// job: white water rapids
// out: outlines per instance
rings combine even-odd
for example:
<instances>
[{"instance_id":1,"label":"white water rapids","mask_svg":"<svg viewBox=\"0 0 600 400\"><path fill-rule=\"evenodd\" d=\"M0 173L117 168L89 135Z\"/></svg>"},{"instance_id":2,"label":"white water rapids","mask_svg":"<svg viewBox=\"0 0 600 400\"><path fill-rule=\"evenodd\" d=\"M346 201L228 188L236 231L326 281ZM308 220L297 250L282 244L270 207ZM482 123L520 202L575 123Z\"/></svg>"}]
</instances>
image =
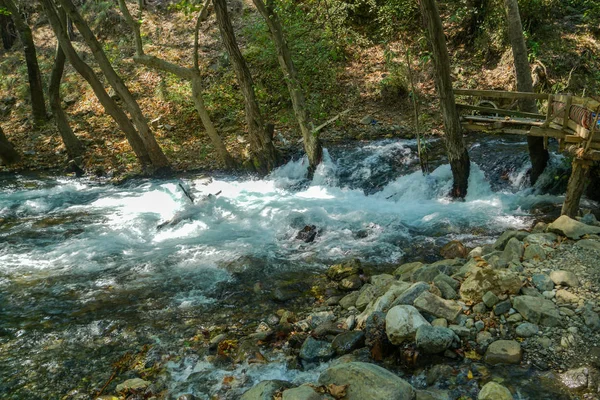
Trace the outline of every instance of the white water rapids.
<instances>
[{"instance_id":1,"label":"white water rapids","mask_svg":"<svg viewBox=\"0 0 600 400\"><path fill-rule=\"evenodd\" d=\"M144 313L167 309L191 309L218 301L212 293L217 284L234 279L231 270L237 268L262 268L257 275L282 270L321 269L334 262L355 257L372 264L396 264L413 255L416 248L436 248L450 240L459 239L468 244L484 243L502 230L529 228L535 217L530 210L540 205L561 203L561 197L536 195L533 189L524 187L526 164L511 166L500 183L491 181L477 163L489 166L489 150L500 146L492 141L478 156L475 146L467 199L453 202L447 196L452 183L449 165L441 165L426 177L419 172L414 141L385 140L354 148L330 151L311 182L306 181L307 163L304 159L289 162L263 179L232 177L185 177L183 181L197 201L192 205L179 186L182 180L136 180L117 186L71 178L33 179L24 177L6 182L0 189L0 319L4 319L5 343L0 328L0 345L22 337L28 350L10 360L11 369L36 362L31 348L67 337L67 342L103 338L113 320L132 318L138 304L144 304ZM307 225L314 225L320 231L313 243L296 240L297 232ZM503 143L505 155L523 151L523 144ZM158 225L177 216L181 222L157 230ZM10 388L0 386L0 395L12 392ZM200 202L204 196L218 193L215 197ZM550 169L544 179L554 179ZM554 157L552 162L561 163L560 157Z\"/></svg>"}]
</instances>

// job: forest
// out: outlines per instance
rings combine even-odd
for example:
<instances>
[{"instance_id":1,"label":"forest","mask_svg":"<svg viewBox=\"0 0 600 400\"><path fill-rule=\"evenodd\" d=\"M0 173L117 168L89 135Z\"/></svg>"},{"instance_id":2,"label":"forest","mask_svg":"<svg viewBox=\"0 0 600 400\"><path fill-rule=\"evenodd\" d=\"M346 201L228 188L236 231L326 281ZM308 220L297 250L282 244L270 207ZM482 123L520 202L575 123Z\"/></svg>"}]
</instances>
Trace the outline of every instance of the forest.
<instances>
[{"instance_id":1,"label":"forest","mask_svg":"<svg viewBox=\"0 0 600 400\"><path fill-rule=\"evenodd\" d=\"M590 399L600 395L600 285L596 263L600 245L600 95L600 2L591 0L0 0L0 397L8 399L506 399Z\"/></svg>"}]
</instances>

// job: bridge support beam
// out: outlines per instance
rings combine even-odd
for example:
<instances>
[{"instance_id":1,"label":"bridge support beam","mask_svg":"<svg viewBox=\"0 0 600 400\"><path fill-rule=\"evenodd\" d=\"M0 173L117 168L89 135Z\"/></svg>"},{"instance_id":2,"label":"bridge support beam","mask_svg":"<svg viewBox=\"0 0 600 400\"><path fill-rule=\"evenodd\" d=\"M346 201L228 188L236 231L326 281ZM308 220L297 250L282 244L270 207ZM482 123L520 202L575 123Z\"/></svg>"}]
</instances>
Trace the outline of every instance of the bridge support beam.
<instances>
[{"instance_id":1,"label":"bridge support beam","mask_svg":"<svg viewBox=\"0 0 600 400\"><path fill-rule=\"evenodd\" d=\"M562 207L561 215L566 215L572 218L576 217L579 210L579 204L584 191L586 182L588 181L590 170L590 162L575 157L572 164L572 172L568 182L565 200Z\"/></svg>"}]
</instances>

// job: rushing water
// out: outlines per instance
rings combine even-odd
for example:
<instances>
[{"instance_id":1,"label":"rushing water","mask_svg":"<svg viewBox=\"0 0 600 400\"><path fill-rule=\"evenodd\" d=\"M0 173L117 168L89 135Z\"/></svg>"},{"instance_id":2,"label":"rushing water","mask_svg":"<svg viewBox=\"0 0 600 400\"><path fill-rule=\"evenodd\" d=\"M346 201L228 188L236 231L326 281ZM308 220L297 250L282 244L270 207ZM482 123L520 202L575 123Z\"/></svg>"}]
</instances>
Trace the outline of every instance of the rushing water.
<instances>
[{"instance_id":1,"label":"rushing water","mask_svg":"<svg viewBox=\"0 0 600 400\"><path fill-rule=\"evenodd\" d=\"M463 203L450 201L451 172L448 165L433 165L431 175L420 174L414 141L387 140L330 149L311 182L306 179L307 164L304 158L290 162L263 179L222 176L207 178L195 176L169 180L134 180L118 186L81 179L6 177L0 190L0 398L53 398L77 388L84 394L100 388L112 372L111 364L126 352L138 350L144 343L159 346L165 351L179 347L202 328L237 315L231 326L242 325L268 310L261 297L253 307L252 284L281 276L311 274L336 261L356 257L369 264L393 264L415 258L431 259L441 244L456 238L472 245L491 240L492 236L508 228L525 228L555 209L561 197L540 194L526 185L527 160L524 143L502 138L486 139L471 146L472 165L468 196ZM219 376L219 370L197 359L195 365L173 364L172 385L180 390L193 371ZM315 225L320 232L313 243L305 243L294 238L305 225ZM255 372L255 376L273 376L274 364ZM196 394L209 396L218 378ZM197 199L193 205L185 195L180 183ZM157 229L157 225L175 218L180 222ZM547 183L555 180L553 168L543 178ZM559 166L563 159L554 155L552 165ZM292 372L302 381L304 373Z\"/></svg>"}]
</instances>

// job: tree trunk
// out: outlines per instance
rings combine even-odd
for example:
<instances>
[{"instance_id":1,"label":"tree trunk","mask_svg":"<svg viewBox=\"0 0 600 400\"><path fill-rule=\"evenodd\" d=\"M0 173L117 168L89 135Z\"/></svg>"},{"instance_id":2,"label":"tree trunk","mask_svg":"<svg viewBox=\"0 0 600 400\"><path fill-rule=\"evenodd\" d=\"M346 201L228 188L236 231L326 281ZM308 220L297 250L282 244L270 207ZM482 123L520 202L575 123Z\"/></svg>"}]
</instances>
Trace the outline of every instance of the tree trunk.
<instances>
[{"instance_id":1,"label":"tree trunk","mask_svg":"<svg viewBox=\"0 0 600 400\"><path fill-rule=\"evenodd\" d=\"M84 151L84 147L80 140L76 137L71 128L64 112L61 106L60 86L64 70L65 61L66 57L60 46L57 43L54 65L51 74L49 86L48 90L50 106L58 129L67 151L70 158L74 159L82 155ZM66 17L63 16L62 20L64 21Z\"/></svg>"},{"instance_id":2,"label":"tree trunk","mask_svg":"<svg viewBox=\"0 0 600 400\"><path fill-rule=\"evenodd\" d=\"M19 33L23 45L28 74L33 117L36 124L42 123L47 120L47 116L42 81L40 71L37 59L36 49L33 40L32 32L26 21L22 17L16 5L13 0L1 0L0 5L3 5L12 15L12 19Z\"/></svg>"},{"instance_id":3,"label":"tree trunk","mask_svg":"<svg viewBox=\"0 0 600 400\"><path fill-rule=\"evenodd\" d=\"M264 18L266 22L277 51L279 64L285 79L291 99L295 115L302 134L305 150L309 160L309 175L313 174L315 169L322 160L323 153L321 144L317 134L312 132L310 118L305 105L305 98L291 54L284 36L282 27L275 10L273 0L267 0L266 6L261 0L253 0L257 8Z\"/></svg>"},{"instance_id":4,"label":"tree trunk","mask_svg":"<svg viewBox=\"0 0 600 400\"><path fill-rule=\"evenodd\" d=\"M426 23L427 31L432 48L432 56L436 72L435 81L440 101L441 110L445 128L445 143L453 177L453 185L451 196L455 198L464 198L467 193L470 164L469 156L462 137L462 131L458 113L456 107L450 72L450 62L439 12L435 0L420 0L421 10Z\"/></svg>"},{"instance_id":5,"label":"tree trunk","mask_svg":"<svg viewBox=\"0 0 600 400\"><path fill-rule=\"evenodd\" d=\"M135 126L151 160L154 170L162 170L169 169L169 163L157 142L137 102L121 78L115 71L110 63L103 50L101 45L85 21L78 12L71 0L57 0L63 7L75 25L92 52L99 66L110 84L121 99L125 108L130 114Z\"/></svg>"},{"instance_id":6,"label":"tree trunk","mask_svg":"<svg viewBox=\"0 0 600 400\"><path fill-rule=\"evenodd\" d=\"M3 164L7 165L18 162L21 157L8 140L5 135L0 125L0 159L3 163Z\"/></svg>"},{"instance_id":7,"label":"tree trunk","mask_svg":"<svg viewBox=\"0 0 600 400\"><path fill-rule=\"evenodd\" d=\"M229 55L232 65L245 100L245 111L248 128L253 161L254 167L258 172L265 173L271 170L277 165L278 159L278 154L272 142L273 127L264 124L260 110L257 102L255 96L253 79L246 63L239 49L234 33L228 13L226 0L213 0L217 21L224 45Z\"/></svg>"},{"instance_id":8,"label":"tree trunk","mask_svg":"<svg viewBox=\"0 0 600 400\"><path fill-rule=\"evenodd\" d=\"M127 116L116 103L107 93L103 85L93 71L79 56L73 47L51 0L39 0L45 11L54 32L57 37L58 42L70 63L81 76L89 83L98 99L108 114L114 119L126 136L143 169L145 170L152 165L150 157L138 133Z\"/></svg>"},{"instance_id":9,"label":"tree trunk","mask_svg":"<svg viewBox=\"0 0 600 400\"><path fill-rule=\"evenodd\" d=\"M3 47L6 51L7 50L11 49L16 39L16 32L14 24L12 18L8 15L0 14L0 35L2 39ZM2 4L0 1L0 5Z\"/></svg>"},{"instance_id":10,"label":"tree trunk","mask_svg":"<svg viewBox=\"0 0 600 400\"><path fill-rule=\"evenodd\" d=\"M576 217L579 210L579 203L585 188L586 183L587 183L590 171L590 166L575 157L572 164L572 170L570 178L569 178L565 200L562 207L561 215L566 215L572 218Z\"/></svg>"},{"instance_id":11,"label":"tree trunk","mask_svg":"<svg viewBox=\"0 0 600 400\"><path fill-rule=\"evenodd\" d=\"M508 33L512 48L515 67L517 86L517 90L523 92L533 92L533 85L525 40L524 39L518 4L517 0L505 0L505 6L507 15ZM549 157L548 151L544 147L544 138L528 136L527 139L529 153L532 165L530 176L530 181L533 186L546 167ZM537 106L534 99L527 99L520 102L520 107L522 111L536 113L538 112Z\"/></svg>"}]
</instances>

